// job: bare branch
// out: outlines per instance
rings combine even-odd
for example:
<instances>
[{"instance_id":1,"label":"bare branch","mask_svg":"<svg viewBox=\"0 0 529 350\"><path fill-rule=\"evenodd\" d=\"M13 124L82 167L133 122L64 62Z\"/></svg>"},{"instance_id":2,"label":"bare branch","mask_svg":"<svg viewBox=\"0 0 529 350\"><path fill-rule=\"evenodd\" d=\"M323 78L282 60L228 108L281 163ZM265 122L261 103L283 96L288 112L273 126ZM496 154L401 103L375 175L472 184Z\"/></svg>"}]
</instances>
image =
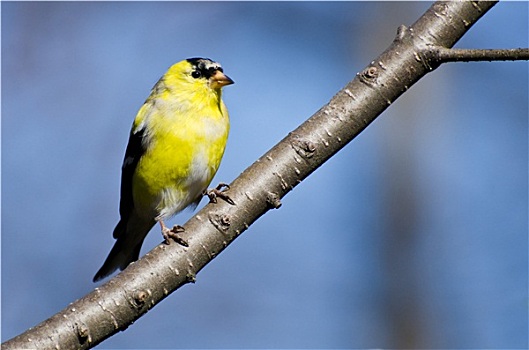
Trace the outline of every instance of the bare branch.
<instances>
[{"instance_id":1,"label":"bare branch","mask_svg":"<svg viewBox=\"0 0 529 350\"><path fill-rule=\"evenodd\" d=\"M431 59L440 63L453 62L489 61L506 61L529 60L529 48L505 49L451 49L443 47L436 47L431 49L430 48Z\"/></svg>"},{"instance_id":2,"label":"bare branch","mask_svg":"<svg viewBox=\"0 0 529 350\"><path fill-rule=\"evenodd\" d=\"M62 348L91 348L117 332L125 329L159 302L184 284L195 281L196 274L256 220L270 209L280 207L282 198L298 184L342 148L363 130L395 100L421 78L437 66L427 54L427 48L452 47L496 2L461 1L457 2L437 2L410 28L400 27L396 38L390 47L374 60L317 112L247 169L231 185L227 192L237 205L231 205L222 201L207 205L185 224L185 232L180 235L190 244L187 248L177 244L161 244L102 286L35 327L3 344L2 349L35 348L39 349Z\"/></svg>"}]
</instances>

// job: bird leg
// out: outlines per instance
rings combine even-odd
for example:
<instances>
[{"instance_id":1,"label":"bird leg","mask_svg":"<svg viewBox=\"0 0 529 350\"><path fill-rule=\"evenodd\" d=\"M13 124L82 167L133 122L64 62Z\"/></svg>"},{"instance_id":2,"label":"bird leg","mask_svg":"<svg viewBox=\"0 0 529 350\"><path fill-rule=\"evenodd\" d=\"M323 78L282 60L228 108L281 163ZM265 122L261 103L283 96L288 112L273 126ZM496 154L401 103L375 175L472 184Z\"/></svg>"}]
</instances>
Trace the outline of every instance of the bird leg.
<instances>
[{"instance_id":1,"label":"bird leg","mask_svg":"<svg viewBox=\"0 0 529 350\"><path fill-rule=\"evenodd\" d=\"M177 242L179 244L186 247L190 247L189 246L188 242L178 235L179 232L183 232L185 231L184 227L183 227L179 225L174 225L172 229L167 228L162 220L159 221L159 222L161 226L162 234L165 240L165 244L170 244L170 238Z\"/></svg>"},{"instance_id":2,"label":"bird leg","mask_svg":"<svg viewBox=\"0 0 529 350\"><path fill-rule=\"evenodd\" d=\"M221 189L226 188L226 191L227 190L231 189L229 185L225 183L220 183L216 188L212 189L208 189L204 191L203 195L207 195L209 198L210 203L217 203L217 197L222 199L228 203L235 206L235 202Z\"/></svg>"}]
</instances>

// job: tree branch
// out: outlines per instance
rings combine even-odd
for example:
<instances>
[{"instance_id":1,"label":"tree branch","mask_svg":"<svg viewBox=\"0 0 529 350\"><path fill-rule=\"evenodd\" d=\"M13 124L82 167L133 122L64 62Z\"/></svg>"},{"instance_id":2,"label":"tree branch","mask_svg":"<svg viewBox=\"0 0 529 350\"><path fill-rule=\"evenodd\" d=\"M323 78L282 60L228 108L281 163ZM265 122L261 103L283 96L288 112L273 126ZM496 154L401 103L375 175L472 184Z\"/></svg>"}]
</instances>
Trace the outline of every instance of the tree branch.
<instances>
[{"instance_id":1,"label":"tree branch","mask_svg":"<svg viewBox=\"0 0 529 350\"><path fill-rule=\"evenodd\" d=\"M529 60L529 48L505 49L451 49L443 47L435 47L430 50L431 59L440 63L453 62L489 61L506 61Z\"/></svg>"},{"instance_id":2,"label":"tree branch","mask_svg":"<svg viewBox=\"0 0 529 350\"><path fill-rule=\"evenodd\" d=\"M400 27L396 38L389 48L374 60L317 112L247 169L230 186L229 195L236 202L235 206L222 202L207 205L185 224L186 231L181 235L191 244L188 248L176 244L168 245L161 244L105 284L40 324L3 344L2 349L36 348L40 349L59 348L91 348L117 332L125 329L159 302L184 284L195 281L196 274L256 220L270 209L279 207L284 196L361 132L394 101L417 81L440 64L444 60L433 60L428 52L433 48L451 48L462 35L493 6L494 2L462 2L437 2L410 28ZM441 58L448 55L440 50Z\"/></svg>"}]
</instances>

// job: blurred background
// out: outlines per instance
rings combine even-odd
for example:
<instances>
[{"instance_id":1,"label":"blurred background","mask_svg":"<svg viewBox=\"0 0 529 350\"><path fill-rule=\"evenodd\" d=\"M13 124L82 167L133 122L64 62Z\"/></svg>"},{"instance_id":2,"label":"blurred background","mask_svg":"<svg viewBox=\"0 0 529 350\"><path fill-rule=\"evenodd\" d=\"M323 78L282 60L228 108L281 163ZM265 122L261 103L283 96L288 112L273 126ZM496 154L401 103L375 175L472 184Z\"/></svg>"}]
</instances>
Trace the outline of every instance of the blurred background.
<instances>
[{"instance_id":1,"label":"blurred background","mask_svg":"<svg viewBox=\"0 0 529 350\"><path fill-rule=\"evenodd\" d=\"M484 63L447 63L418 82L349 145L285 197L281 208L267 213L197 276L197 284L184 286L127 329L99 345L98 349L167 348L527 348L528 340L528 62ZM152 87L170 65L186 57L203 56L219 61L236 84L225 89L224 98L230 111L232 130L223 162L213 183L230 181L317 110L391 43L400 24L411 25L432 3L418 2L203 2L2 2L2 183L1 260L2 342L51 316L95 288L91 280L115 241L110 237L118 218L120 170L132 120ZM528 46L528 2L501 2L482 18L455 47L464 48L512 48ZM142 255L162 241L157 227L144 243ZM169 223L184 223L193 213L186 210Z\"/></svg>"}]
</instances>

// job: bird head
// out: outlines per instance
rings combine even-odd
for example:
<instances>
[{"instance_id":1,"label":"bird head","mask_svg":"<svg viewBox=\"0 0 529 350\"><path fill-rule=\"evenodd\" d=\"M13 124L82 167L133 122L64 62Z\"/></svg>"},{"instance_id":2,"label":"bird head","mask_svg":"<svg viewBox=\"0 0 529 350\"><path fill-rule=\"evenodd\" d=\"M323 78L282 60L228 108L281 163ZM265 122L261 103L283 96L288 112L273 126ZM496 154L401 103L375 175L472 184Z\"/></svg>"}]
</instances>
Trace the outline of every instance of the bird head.
<instances>
[{"instance_id":1,"label":"bird head","mask_svg":"<svg viewBox=\"0 0 529 350\"><path fill-rule=\"evenodd\" d=\"M227 85L234 84L233 80L224 74L222 66L218 63L206 58L189 58L173 65L168 71L164 78L165 84L169 87L174 86L176 90L188 89L196 92L201 91L205 93L209 90L218 94L220 93L221 88Z\"/></svg>"},{"instance_id":2,"label":"bird head","mask_svg":"<svg viewBox=\"0 0 529 350\"><path fill-rule=\"evenodd\" d=\"M229 85L234 83L234 81L223 73L223 69L220 64L209 59L205 58L191 58L186 60L192 67L191 76L195 79L199 79L206 80L211 88L215 89L219 89L224 86Z\"/></svg>"}]
</instances>

